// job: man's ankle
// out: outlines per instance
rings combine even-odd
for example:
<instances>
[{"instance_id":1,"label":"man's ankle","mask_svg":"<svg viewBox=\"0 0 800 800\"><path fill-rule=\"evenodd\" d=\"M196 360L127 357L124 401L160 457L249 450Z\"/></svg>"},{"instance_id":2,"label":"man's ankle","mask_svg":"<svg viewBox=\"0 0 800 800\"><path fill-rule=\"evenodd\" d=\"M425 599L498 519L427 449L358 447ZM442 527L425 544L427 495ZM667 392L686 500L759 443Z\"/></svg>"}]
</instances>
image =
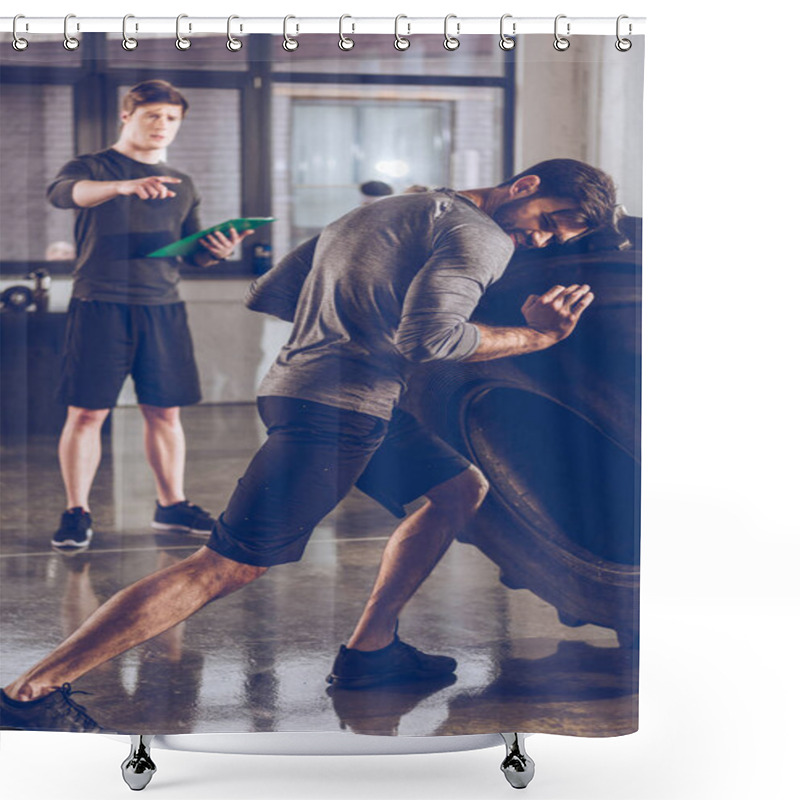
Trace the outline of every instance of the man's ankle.
<instances>
[{"instance_id":1,"label":"man's ankle","mask_svg":"<svg viewBox=\"0 0 800 800\"><path fill-rule=\"evenodd\" d=\"M17 682L11 684L3 689L7 697L17 702L28 702L37 699L37 695L33 687L28 682L22 683Z\"/></svg>"},{"instance_id":2,"label":"man's ankle","mask_svg":"<svg viewBox=\"0 0 800 800\"><path fill-rule=\"evenodd\" d=\"M391 633L387 635L361 635L357 637L351 637L346 646L350 650L357 650L363 652L374 652L382 650L391 645L394 641L394 628Z\"/></svg>"},{"instance_id":3,"label":"man's ankle","mask_svg":"<svg viewBox=\"0 0 800 800\"><path fill-rule=\"evenodd\" d=\"M167 502L163 502L159 499L157 499L157 503L159 507L164 508L170 507L187 501L185 497L181 497L178 499L174 499Z\"/></svg>"}]
</instances>

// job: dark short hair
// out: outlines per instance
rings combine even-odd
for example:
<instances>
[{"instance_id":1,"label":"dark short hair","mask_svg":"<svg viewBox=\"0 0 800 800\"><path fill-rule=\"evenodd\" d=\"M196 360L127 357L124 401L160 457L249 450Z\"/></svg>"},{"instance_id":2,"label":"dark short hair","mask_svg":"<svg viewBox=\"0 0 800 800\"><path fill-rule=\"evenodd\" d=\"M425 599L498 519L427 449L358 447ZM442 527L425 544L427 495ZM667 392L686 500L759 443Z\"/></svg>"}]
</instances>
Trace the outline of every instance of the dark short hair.
<instances>
[{"instance_id":1,"label":"dark short hair","mask_svg":"<svg viewBox=\"0 0 800 800\"><path fill-rule=\"evenodd\" d=\"M141 82L129 89L122 99L121 107L124 112L132 113L140 106L148 104L161 103L181 106L183 115L188 111L189 104L185 98L173 85L166 81L158 79L154 79Z\"/></svg>"},{"instance_id":2,"label":"dark short hair","mask_svg":"<svg viewBox=\"0 0 800 800\"><path fill-rule=\"evenodd\" d=\"M393 188L385 182L373 180L361 184L359 188L363 195L375 197L388 196L393 194Z\"/></svg>"},{"instance_id":3,"label":"dark short hair","mask_svg":"<svg viewBox=\"0 0 800 800\"><path fill-rule=\"evenodd\" d=\"M503 182L498 186L509 186L521 178L532 175L538 176L541 182L536 196L569 198L576 203L586 218L588 227L593 228L615 224L616 192L613 181L610 176L601 170L583 162L572 159L551 159L539 163Z\"/></svg>"}]
</instances>

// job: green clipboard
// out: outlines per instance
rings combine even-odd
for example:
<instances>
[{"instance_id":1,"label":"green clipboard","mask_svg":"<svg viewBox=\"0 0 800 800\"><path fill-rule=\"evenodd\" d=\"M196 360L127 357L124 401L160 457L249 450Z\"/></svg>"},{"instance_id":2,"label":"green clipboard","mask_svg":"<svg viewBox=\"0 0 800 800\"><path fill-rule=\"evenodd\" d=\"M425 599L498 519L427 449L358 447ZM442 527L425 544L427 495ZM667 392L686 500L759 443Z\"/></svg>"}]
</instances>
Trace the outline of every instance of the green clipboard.
<instances>
[{"instance_id":1,"label":"green clipboard","mask_svg":"<svg viewBox=\"0 0 800 800\"><path fill-rule=\"evenodd\" d=\"M233 228L239 233L248 230L253 230L276 219L272 217L249 217L232 219L208 228L172 243L148 254L147 257L174 257L191 255L202 248L198 241L211 233L219 231L226 232Z\"/></svg>"}]
</instances>

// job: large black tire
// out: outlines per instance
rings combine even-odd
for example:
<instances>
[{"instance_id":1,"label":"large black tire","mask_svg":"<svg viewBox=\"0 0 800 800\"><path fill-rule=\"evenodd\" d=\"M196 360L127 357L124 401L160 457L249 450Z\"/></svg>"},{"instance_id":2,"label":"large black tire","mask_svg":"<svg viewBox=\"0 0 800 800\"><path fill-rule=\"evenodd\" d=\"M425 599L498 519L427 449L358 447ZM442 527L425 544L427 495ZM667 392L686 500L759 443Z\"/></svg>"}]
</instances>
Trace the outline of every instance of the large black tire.
<instances>
[{"instance_id":1,"label":"large black tire","mask_svg":"<svg viewBox=\"0 0 800 800\"><path fill-rule=\"evenodd\" d=\"M568 625L589 622L617 629L621 643L634 642L638 629L639 554L640 252L632 249L547 258L538 253L513 259L505 276L486 295L474 318L493 325L524 325L519 309L529 294L540 294L554 284L589 283L596 297L571 337L549 350L522 357L471 364L432 364L417 372L404 401L412 412L479 466L491 483L491 494L473 524L459 538L478 547L500 567L502 581L511 588L527 588L554 605Z\"/></svg>"}]
</instances>

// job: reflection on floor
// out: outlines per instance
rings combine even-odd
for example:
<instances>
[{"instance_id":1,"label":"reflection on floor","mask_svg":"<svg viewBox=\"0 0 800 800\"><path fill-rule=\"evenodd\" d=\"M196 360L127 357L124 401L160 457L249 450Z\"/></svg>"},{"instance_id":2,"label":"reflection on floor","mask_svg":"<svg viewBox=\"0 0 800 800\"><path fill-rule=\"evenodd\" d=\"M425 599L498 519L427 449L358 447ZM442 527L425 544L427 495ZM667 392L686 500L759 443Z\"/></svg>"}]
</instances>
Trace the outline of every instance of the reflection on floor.
<instances>
[{"instance_id":1,"label":"reflection on floor","mask_svg":"<svg viewBox=\"0 0 800 800\"><path fill-rule=\"evenodd\" d=\"M422 735L482 733L508 730L602 736L632 732L636 727L636 659L618 646L614 632L593 626L574 629L561 626L553 608L527 591L510 591L499 583L497 567L471 546L456 542L401 616L401 636L422 649L455 656L460 664L454 681L352 692L330 690L324 681L340 643L346 640L369 592L385 540L394 528L394 517L355 490L317 529L302 562L273 569L261 580L199 612L195 617L85 676L75 687L93 693L84 702L103 724L121 731L160 733L259 731L349 730L356 733ZM2 596L2 686L45 654L114 592L140 577L190 554L204 540L175 534L154 534L149 526L155 497L143 453L138 410L117 409L92 497L96 536L89 551L68 558L48 546L62 508L63 496L53 436L5 442L2 451ZM218 514L264 434L253 406L195 406L184 411L189 457L187 488L190 499Z\"/></svg>"}]
</instances>

